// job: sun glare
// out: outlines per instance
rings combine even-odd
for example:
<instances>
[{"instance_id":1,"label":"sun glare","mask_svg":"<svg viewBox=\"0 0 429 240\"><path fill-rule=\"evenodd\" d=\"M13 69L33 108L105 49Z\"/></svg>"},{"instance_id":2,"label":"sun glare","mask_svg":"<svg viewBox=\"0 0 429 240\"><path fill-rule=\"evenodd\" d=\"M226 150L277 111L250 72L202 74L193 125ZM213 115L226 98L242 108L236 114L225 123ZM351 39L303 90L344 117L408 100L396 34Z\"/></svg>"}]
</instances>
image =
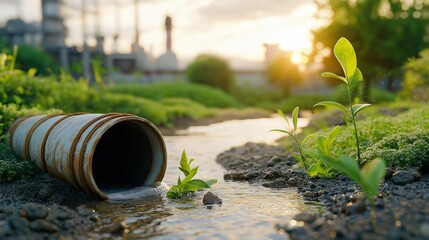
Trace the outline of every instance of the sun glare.
<instances>
[{"instance_id":1,"label":"sun glare","mask_svg":"<svg viewBox=\"0 0 429 240\"><path fill-rule=\"evenodd\" d=\"M295 65L306 64L308 61L308 57L304 55L300 52L294 52L293 54L292 52L291 59L292 63L297 64Z\"/></svg>"}]
</instances>

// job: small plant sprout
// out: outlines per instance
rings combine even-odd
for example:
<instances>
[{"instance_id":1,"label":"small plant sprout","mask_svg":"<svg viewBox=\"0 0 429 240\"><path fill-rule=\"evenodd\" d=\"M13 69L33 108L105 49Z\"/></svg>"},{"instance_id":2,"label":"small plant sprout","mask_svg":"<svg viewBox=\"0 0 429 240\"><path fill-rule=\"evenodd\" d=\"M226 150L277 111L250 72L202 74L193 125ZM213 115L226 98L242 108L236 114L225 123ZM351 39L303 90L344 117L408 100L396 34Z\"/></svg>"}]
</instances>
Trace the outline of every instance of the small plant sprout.
<instances>
[{"instance_id":1,"label":"small plant sprout","mask_svg":"<svg viewBox=\"0 0 429 240\"><path fill-rule=\"evenodd\" d=\"M217 183L217 179L213 179L205 181L198 179L192 179L197 174L199 166L191 168L191 163L195 160L190 158L189 162L185 150L182 153L179 170L183 173L185 177L182 181L179 175L177 185L173 185L167 193L167 197L173 199L177 199L182 197L187 194L204 189L205 188L210 188L213 184Z\"/></svg>"},{"instance_id":2,"label":"small plant sprout","mask_svg":"<svg viewBox=\"0 0 429 240\"><path fill-rule=\"evenodd\" d=\"M344 82L347 86L347 90L350 108L348 108L341 104L337 102L331 101L325 101L317 103L315 106L322 106L333 107L339 109L353 122L356 143L358 160L360 161L361 155L358 132L356 124L356 115L371 104L353 104L352 99L352 93L363 80L363 75L359 68L357 68L357 59L355 51L352 45L346 38L342 37L336 42L334 49L334 53L343 70L345 77L336 75L336 74L330 72L326 72L322 73L323 77L335 78L340 80Z\"/></svg>"},{"instance_id":3,"label":"small plant sprout","mask_svg":"<svg viewBox=\"0 0 429 240\"><path fill-rule=\"evenodd\" d=\"M302 146L308 137L300 144L297 138L298 120L299 107L295 107L293 111L292 112L292 119L293 127L292 127L288 118L281 110L278 110L278 114L282 116L285 120L288 126L288 129L292 129L290 131L286 130L278 129L274 129L270 131L272 131L284 133L292 137L296 146L298 149L300 155L296 158L304 165L304 167L307 171L309 168L305 155L304 155Z\"/></svg>"}]
</instances>

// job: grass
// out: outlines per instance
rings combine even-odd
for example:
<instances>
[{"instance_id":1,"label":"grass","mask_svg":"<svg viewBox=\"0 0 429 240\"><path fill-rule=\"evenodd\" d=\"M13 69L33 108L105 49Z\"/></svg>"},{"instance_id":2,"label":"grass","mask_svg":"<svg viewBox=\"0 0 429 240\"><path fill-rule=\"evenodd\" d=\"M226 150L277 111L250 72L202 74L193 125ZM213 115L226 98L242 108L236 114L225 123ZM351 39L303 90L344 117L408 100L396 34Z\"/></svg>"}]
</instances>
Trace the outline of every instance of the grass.
<instances>
[{"instance_id":1,"label":"grass","mask_svg":"<svg viewBox=\"0 0 429 240\"><path fill-rule=\"evenodd\" d=\"M239 105L235 99L221 90L203 85L190 83L173 82L171 83L156 83L144 85L135 83L125 84L115 84L108 87L107 91L114 93L128 94L134 96L158 101L159 100L167 98L186 98L198 103L207 107L225 108L230 107L238 107Z\"/></svg>"},{"instance_id":2,"label":"grass","mask_svg":"<svg viewBox=\"0 0 429 240\"><path fill-rule=\"evenodd\" d=\"M361 165L377 157L382 157L385 161L387 166L396 167L415 167L427 172L429 165L429 107L421 104L415 104L403 102L392 104L388 106L373 106L367 109L369 111L363 114L364 119L356 121L360 130L362 154ZM356 151L354 143L355 139L353 126L350 124L341 126L339 135L336 138L335 143L332 147L332 151L338 155L345 154L357 158ZM330 128L324 128L316 131L310 128L304 130L300 137L302 138L310 132L322 135L328 135ZM393 112L397 109L403 109L400 111L406 111L394 116L390 116L379 112L390 108ZM306 147L310 148L316 145L316 139L309 139L306 143ZM292 146L293 142L288 138L284 138L281 142L287 146ZM405 105L408 108L404 109Z\"/></svg>"}]
</instances>

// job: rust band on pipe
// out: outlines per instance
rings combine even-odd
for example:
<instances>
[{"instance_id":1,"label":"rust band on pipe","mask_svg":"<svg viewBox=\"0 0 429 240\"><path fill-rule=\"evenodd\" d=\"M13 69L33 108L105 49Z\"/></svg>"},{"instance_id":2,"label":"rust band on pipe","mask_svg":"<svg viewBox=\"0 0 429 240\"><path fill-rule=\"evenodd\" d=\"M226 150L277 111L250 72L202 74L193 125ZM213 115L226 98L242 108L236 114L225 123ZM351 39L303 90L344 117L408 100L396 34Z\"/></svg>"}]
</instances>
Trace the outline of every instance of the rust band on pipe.
<instances>
[{"instance_id":1,"label":"rust band on pipe","mask_svg":"<svg viewBox=\"0 0 429 240\"><path fill-rule=\"evenodd\" d=\"M113 113L107 114L86 114L78 113L76 114L37 115L21 118L15 121L11 128L9 139L10 148L23 159L36 161L40 168L54 176L63 179L74 186L101 199L107 199L106 190L117 188L133 187L145 185L153 185L163 179L166 170L167 162L166 147L162 136L158 129L150 121L134 115Z\"/></svg>"}]
</instances>

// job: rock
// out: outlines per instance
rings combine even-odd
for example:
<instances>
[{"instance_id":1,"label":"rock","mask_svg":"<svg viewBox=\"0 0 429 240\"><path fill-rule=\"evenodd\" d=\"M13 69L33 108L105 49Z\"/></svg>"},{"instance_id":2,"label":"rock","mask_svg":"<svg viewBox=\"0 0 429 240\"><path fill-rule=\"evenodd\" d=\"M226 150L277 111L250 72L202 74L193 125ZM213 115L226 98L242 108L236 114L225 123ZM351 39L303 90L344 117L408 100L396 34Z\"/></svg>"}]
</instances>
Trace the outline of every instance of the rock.
<instances>
[{"instance_id":1,"label":"rock","mask_svg":"<svg viewBox=\"0 0 429 240\"><path fill-rule=\"evenodd\" d=\"M272 167L276 165L278 163L280 163L284 160L280 157L278 156L274 156L269 160L267 162L267 167Z\"/></svg>"},{"instance_id":2,"label":"rock","mask_svg":"<svg viewBox=\"0 0 429 240\"><path fill-rule=\"evenodd\" d=\"M270 160L267 162L267 167L273 167L277 164L276 163Z\"/></svg>"},{"instance_id":3,"label":"rock","mask_svg":"<svg viewBox=\"0 0 429 240\"><path fill-rule=\"evenodd\" d=\"M205 205L218 204L222 204L222 199L221 199L216 195L210 191L206 193L203 198L203 204Z\"/></svg>"},{"instance_id":4,"label":"rock","mask_svg":"<svg viewBox=\"0 0 429 240\"><path fill-rule=\"evenodd\" d=\"M308 191L304 192L303 196L306 198L313 198L314 196L314 195L311 191Z\"/></svg>"},{"instance_id":5,"label":"rock","mask_svg":"<svg viewBox=\"0 0 429 240\"><path fill-rule=\"evenodd\" d=\"M296 214L294 217L294 219L297 221L302 221L306 223L311 223L315 221L317 217L313 214L305 212L303 212Z\"/></svg>"},{"instance_id":6,"label":"rock","mask_svg":"<svg viewBox=\"0 0 429 240\"><path fill-rule=\"evenodd\" d=\"M394 173L394 169L390 168L392 167L387 167L386 170L385 179L389 179L392 178L392 177Z\"/></svg>"},{"instance_id":7,"label":"rock","mask_svg":"<svg viewBox=\"0 0 429 240\"><path fill-rule=\"evenodd\" d=\"M52 190L51 189L47 187L44 187L40 189L37 195L38 198L45 201L45 200L49 199L52 194Z\"/></svg>"},{"instance_id":8,"label":"rock","mask_svg":"<svg viewBox=\"0 0 429 240\"><path fill-rule=\"evenodd\" d=\"M282 173L280 171L276 170L271 170L269 171L265 174L264 179L276 179L282 176Z\"/></svg>"},{"instance_id":9,"label":"rock","mask_svg":"<svg viewBox=\"0 0 429 240\"><path fill-rule=\"evenodd\" d=\"M10 227L14 230L18 232L20 232L24 231L28 228L29 224L28 220L24 218L17 216L12 216L8 219Z\"/></svg>"},{"instance_id":10,"label":"rock","mask_svg":"<svg viewBox=\"0 0 429 240\"><path fill-rule=\"evenodd\" d=\"M295 178L291 177L287 182L288 185L292 187L296 187L298 184L298 182Z\"/></svg>"},{"instance_id":11,"label":"rock","mask_svg":"<svg viewBox=\"0 0 429 240\"><path fill-rule=\"evenodd\" d=\"M411 183L415 181L415 178L413 172L403 170L399 170L394 173L392 177L393 181L396 185L405 185L409 183Z\"/></svg>"},{"instance_id":12,"label":"rock","mask_svg":"<svg viewBox=\"0 0 429 240\"><path fill-rule=\"evenodd\" d=\"M49 213L49 207L48 209L45 205L34 203L28 203L30 204L25 204L21 209L20 214L21 216L26 218L30 220L41 219L45 219Z\"/></svg>"},{"instance_id":13,"label":"rock","mask_svg":"<svg viewBox=\"0 0 429 240\"><path fill-rule=\"evenodd\" d=\"M357 214L361 213L365 211L367 206L366 207L365 199L363 198L359 198L354 202L350 202L346 205L346 209L345 210L347 214Z\"/></svg>"},{"instance_id":14,"label":"rock","mask_svg":"<svg viewBox=\"0 0 429 240\"><path fill-rule=\"evenodd\" d=\"M425 236L424 237L429 239L429 222L425 222L421 224L420 225L420 231L421 235Z\"/></svg>"},{"instance_id":15,"label":"rock","mask_svg":"<svg viewBox=\"0 0 429 240\"><path fill-rule=\"evenodd\" d=\"M123 221L119 222L116 222L109 226L106 230L107 233L115 234L119 234L123 232L127 229L126 223Z\"/></svg>"},{"instance_id":16,"label":"rock","mask_svg":"<svg viewBox=\"0 0 429 240\"><path fill-rule=\"evenodd\" d=\"M45 220L41 219L38 219L30 223L30 229L37 232L42 232L53 233L58 231L59 229L57 226Z\"/></svg>"},{"instance_id":17,"label":"rock","mask_svg":"<svg viewBox=\"0 0 429 240\"><path fill-rule=\"evenodd\" d=\"M0 221L0 239L2 239L11 232L11 229L10 224L6 223L8 222L6 221L2 220L4 221Z\"/></svg>"},{"instance_id":18,"label":"rock","mask_svg":"<svg viewBox=\"0 0 429 240\"><path fill-rule=\"evenodd\" d=\"M81 205L76 208L77 213L82 216L87 216L91 215L95 213L95 210L88 207L84 205Z\"/></svg>"}]
</instances>

